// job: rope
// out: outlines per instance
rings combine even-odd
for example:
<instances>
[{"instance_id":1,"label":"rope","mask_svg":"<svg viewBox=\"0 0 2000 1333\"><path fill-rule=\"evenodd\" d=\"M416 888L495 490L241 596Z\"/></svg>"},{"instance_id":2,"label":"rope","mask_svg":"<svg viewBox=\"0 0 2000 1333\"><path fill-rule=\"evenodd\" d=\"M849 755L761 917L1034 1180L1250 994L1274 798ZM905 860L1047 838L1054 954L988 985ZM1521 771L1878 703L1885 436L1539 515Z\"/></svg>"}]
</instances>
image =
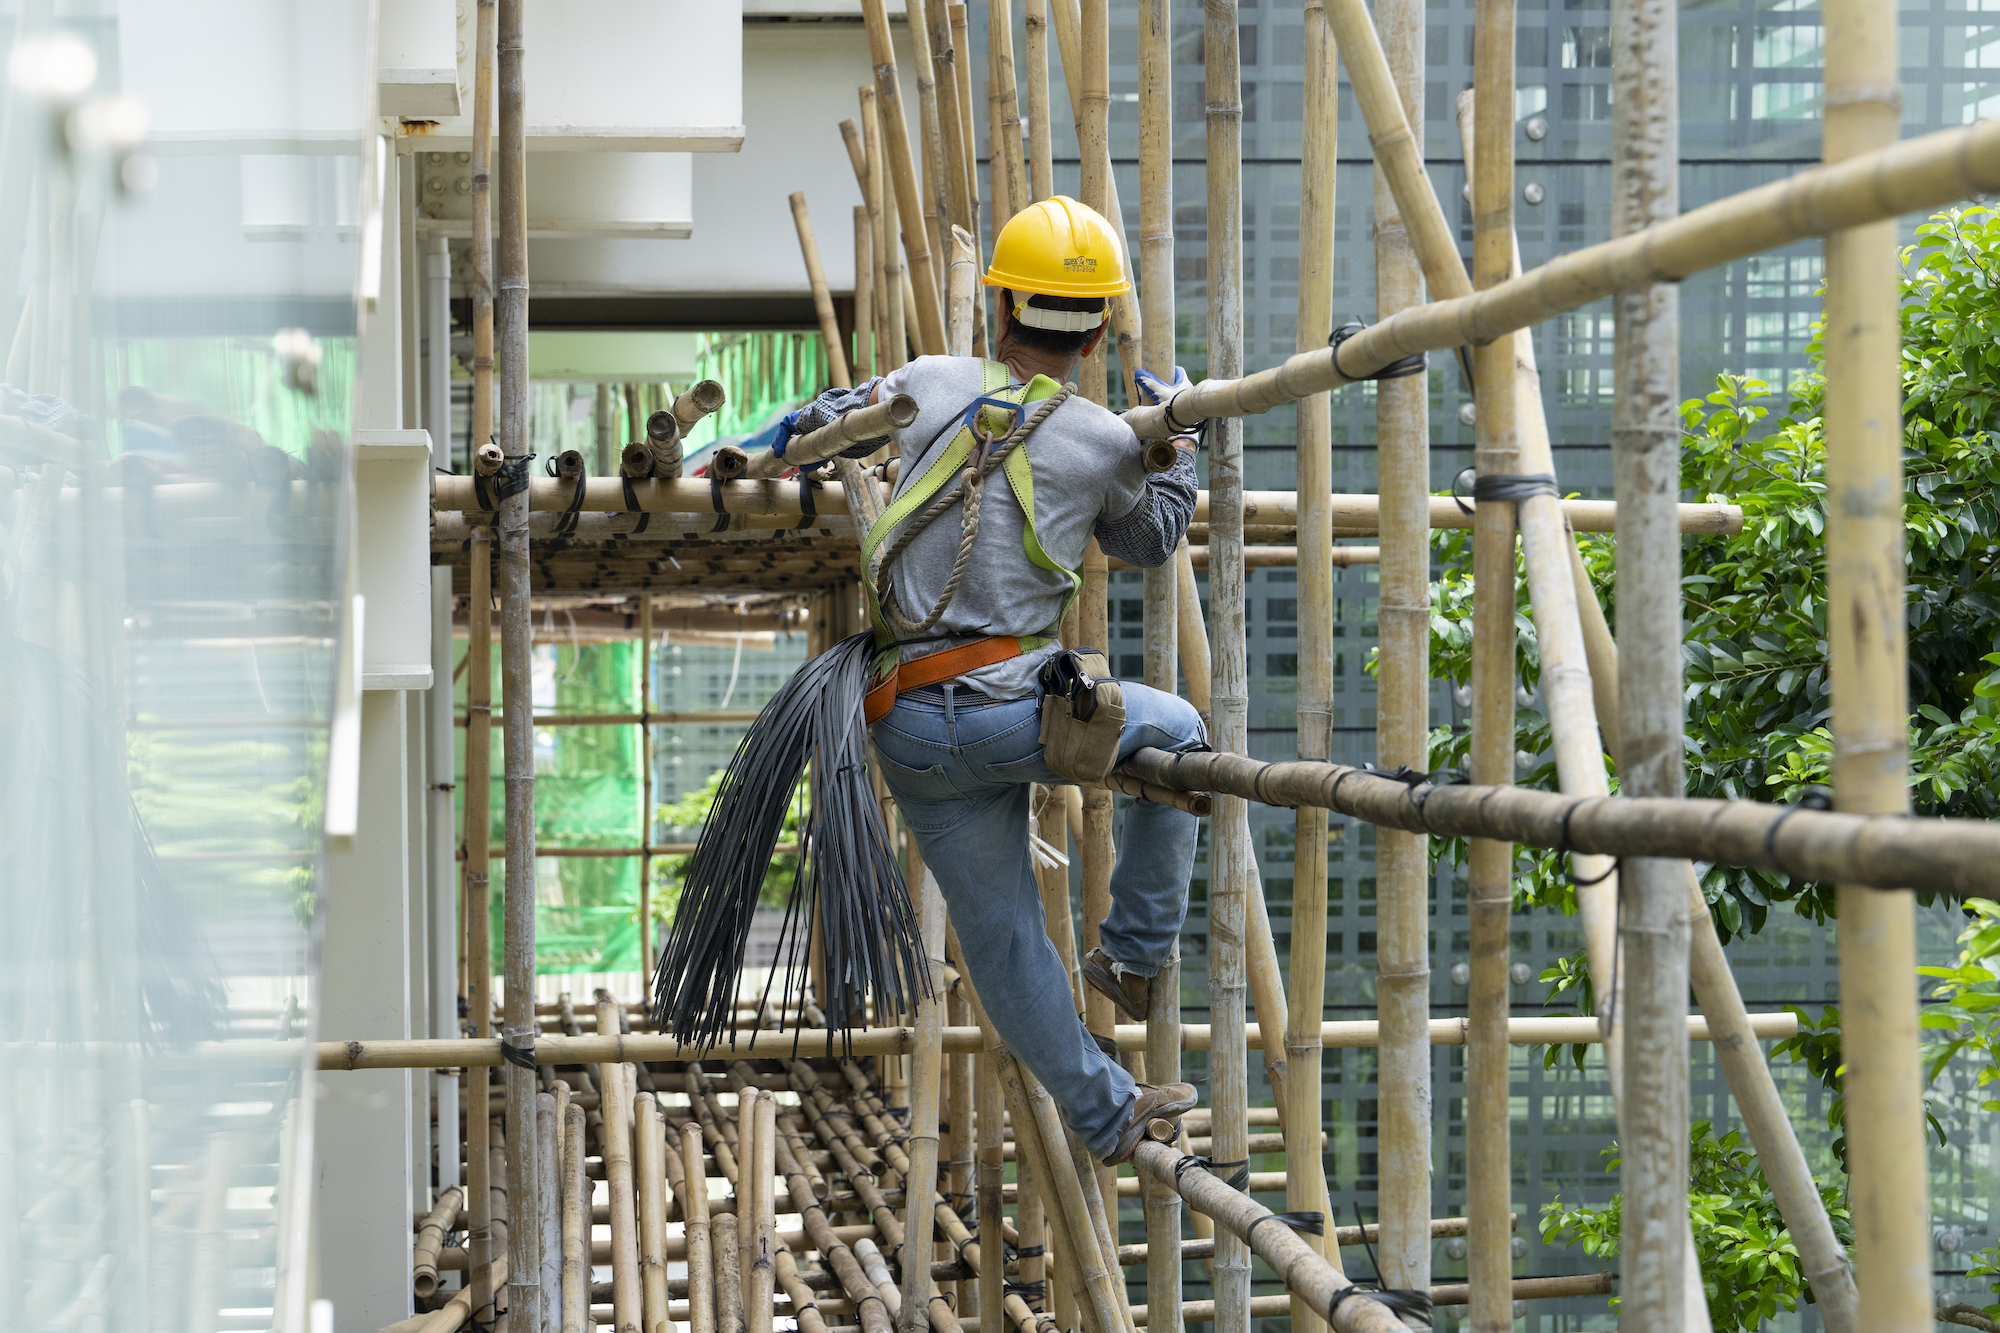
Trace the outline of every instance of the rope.
<instances>
[{"instance_id":1,"label":"rope","mask_svg":"<svg viewBox=\"0 0 2000 1333\"><path fill-rule=\"evenodd\" d=\"M972 549L979 531L984 481L1073 393L1073 386L1065 385L1021 420L997 444L974 428L981 447L957 479L900 530L895 540L878 557L868 575L878 588L878 600L899 637L924 634L936 625L948 609L969 566ZM905 619L891 597L880 595L882 575L922 532L949 509L962 502L961 539L949 578L928 616L919 623Z\"/></svg>"}]
</instances>

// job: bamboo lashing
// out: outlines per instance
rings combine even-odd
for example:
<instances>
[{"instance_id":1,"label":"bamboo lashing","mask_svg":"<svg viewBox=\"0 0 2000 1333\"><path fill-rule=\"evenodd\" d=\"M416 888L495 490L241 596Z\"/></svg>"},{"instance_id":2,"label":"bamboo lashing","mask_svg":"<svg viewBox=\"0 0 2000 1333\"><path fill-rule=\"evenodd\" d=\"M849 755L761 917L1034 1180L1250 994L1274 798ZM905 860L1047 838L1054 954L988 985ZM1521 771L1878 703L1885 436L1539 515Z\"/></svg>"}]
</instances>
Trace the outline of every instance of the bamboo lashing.
<instances>
[{"instance_id":1,"label":"bamboo lashing","mask_svg":"<svg viewBox=\"0 0 2000 1333\"><path fill-rule=\"evenodd\" d=\"M1624 291L1675 281L1756 253L2000 189L2000 120L1985 121L1892 144L1688 211L1675 219L1619 239L1569 252L1537 269L1466 297L1441 300L1394 314L1359 333L1338 348L1339 365L1362 377L1407 356L1486 342ZM1328 348L1294 356L1283 364L1240 378L1214 378L1195 384L1176 399L1175 415L1180 420L1260 414L1289 401L1357 381L1335 365L1336 350ZM1122 415L1142 438L1160 438L1171 432L1162 407L1139 407Z\"/></svg>"}]
</instances>

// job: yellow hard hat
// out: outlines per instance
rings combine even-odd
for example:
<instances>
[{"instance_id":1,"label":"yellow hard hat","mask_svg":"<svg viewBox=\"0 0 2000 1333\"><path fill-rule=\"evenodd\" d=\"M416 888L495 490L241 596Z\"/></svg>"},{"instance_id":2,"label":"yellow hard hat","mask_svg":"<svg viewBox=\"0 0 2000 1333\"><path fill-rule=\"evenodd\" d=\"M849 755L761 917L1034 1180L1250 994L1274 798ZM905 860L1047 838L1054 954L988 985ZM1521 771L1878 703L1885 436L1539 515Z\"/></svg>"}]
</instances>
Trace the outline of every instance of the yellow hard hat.
<instances>
[{"instance_id":1,"label":"yellow hard hat","mask_svg":"<svg viewBox=\"0 0 2000 1333\"><path fill-rule=\"evenodd\" d=\"M1005 224L994 243L992 264L982 280L985 285L1010 289L1016 293L1085 298L1105 298L1131 291L1117 234L1101 214L1069 197L1057 195L1023 209Z\"/></svg>"}]
</instances>

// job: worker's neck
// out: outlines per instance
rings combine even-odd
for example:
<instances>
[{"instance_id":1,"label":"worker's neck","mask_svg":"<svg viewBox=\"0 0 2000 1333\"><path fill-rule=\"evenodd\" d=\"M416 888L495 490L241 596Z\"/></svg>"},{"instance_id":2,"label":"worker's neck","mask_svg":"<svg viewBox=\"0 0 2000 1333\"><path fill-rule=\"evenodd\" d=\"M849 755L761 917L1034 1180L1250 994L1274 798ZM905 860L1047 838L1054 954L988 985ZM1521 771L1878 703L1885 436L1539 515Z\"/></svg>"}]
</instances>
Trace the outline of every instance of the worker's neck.
<instances>
[{"instance_id":1,"label":"worker's neck","mask_svg":"<svg viewBox=\"0 0 2000 1333\"><path fill-rule=\"evenodd\" d=\"M999 349L1000 358L1016 382L1026 384L1039 374L1059 384L1071 382L1075 377L1080 357L1049 354L1008 340L1003 342Z\"/></svg>"}]
</instances>

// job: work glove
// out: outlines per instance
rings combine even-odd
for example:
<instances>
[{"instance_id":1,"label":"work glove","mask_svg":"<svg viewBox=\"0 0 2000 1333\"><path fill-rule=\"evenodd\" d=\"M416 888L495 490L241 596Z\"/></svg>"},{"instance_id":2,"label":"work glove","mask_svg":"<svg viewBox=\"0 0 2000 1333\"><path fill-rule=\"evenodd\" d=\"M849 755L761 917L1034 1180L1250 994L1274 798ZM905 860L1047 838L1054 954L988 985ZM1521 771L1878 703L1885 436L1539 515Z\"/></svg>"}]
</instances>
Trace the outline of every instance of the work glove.
<instances>
[{"instance_id":1,"label":"work glove","mask_svg":"<svg viewBox=\"0 0 2000 1333\"><path fill-rule=\"evenodd\" d=\"M784 456L787 444L794 436L805 433L816 427L802 425L802 419L807 409L802 408L789 413L781 419L771 446L772 452L780 458Z\"/></svg>"},{"instance_id":2,"label":"work glove","mask_svg":"<svg viewBox=\"0 0 2000 1333\"><path fill-rule=\"evenodd\" d=\"M1143 368L1134 370L1134 376L1139 392L1146 397L1147 405L1157 405L1165 402L1178 392L1189 387L1190 382L1183 367L1174 366L1172 382L1168 382Z\"/></svg>"}]
</instances>

